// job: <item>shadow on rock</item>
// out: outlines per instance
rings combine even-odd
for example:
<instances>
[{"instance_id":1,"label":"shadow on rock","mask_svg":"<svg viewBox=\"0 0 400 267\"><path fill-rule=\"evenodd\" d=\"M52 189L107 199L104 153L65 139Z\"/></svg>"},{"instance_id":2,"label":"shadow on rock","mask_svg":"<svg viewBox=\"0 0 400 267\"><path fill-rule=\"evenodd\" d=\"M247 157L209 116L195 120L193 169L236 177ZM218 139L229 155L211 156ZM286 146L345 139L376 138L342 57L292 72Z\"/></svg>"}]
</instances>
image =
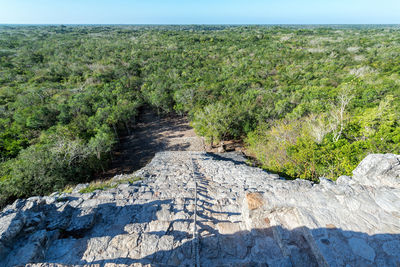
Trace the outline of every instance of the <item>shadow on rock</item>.
<instances>
[{"instance_id":1,"label":"shadow on rock","mask_svg":"<svg viewBox=\"0 0 400 267\"><path fill-rule=\"evenodd\" d=\"M63 264L95 264L101 266L113 264L142 264L178 266L191 265L196 254L193 244L198 243L200 263L204 266L346 266L398 266L400 262L400 234L378 234L374 235L353 231L346 231L332 226L314 229L303 227L292 229L286 229L279 226L268 226L264 228L245 231L237 229L238 223L209 217L205 212L222 213L206 207L198 212L197 228L199 234L198 238L193 240L193 212L184 205L180 209L171 199L165 200L147 201L143 203L100 203L102 199L85 199L69 197L45 205L47 198L34 198L24 201L17 201L9 211L2 214L0 218L0 236L1 266L12 266L30 263ZM104 192L101 197L106 198L108 192ZM172 218L168 214L178 215ZM194 199L186 199L190 203Z\"/></svg>"}]
</instances>

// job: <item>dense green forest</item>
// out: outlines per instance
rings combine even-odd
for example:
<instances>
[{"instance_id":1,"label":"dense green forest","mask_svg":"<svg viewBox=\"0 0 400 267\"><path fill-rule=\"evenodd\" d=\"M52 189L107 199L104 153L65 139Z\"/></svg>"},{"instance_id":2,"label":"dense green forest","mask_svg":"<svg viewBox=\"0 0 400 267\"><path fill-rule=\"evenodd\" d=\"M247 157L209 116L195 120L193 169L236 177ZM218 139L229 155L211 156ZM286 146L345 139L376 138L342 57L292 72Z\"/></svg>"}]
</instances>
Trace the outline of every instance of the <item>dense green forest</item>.
<instances>
[{"instance_id":1,"label":"dense green forest","mask_svg":"<svg viewBox=\"0 0 400 267\"><path fill-rule=\"evenodd\" d=\"M89 181L94 173L106 168L120 133L131 126L142 105L150 105L160 113L187 114L196 132L215 144L222 140L234 139L244 140L248 150L264 168L290 177L316 180L322 176L334 179L340 175L349 174L368 153L400 153L400 28L393 26L114 26L22 26L2 25L0 29L0 206L16 198L48 193L74 183Z\"/></svg>"}]
</instances>

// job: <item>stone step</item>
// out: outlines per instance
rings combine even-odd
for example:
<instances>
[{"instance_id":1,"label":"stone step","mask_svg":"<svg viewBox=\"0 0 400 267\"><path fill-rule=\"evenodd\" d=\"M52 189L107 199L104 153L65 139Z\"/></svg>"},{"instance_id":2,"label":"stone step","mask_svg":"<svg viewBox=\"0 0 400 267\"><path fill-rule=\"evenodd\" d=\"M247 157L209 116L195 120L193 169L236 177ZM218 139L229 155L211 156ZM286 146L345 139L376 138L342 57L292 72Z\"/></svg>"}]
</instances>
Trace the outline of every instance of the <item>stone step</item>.
<instances>
[{"instance_id":1,"label":"stone step","mask_svg":"<svg viewBox=\"0 0 400 267\"><path fill-rule=\"evenodd\" d=\"M397 205L400 197L400 189L386 187L378 188L351 183L342 179L337 183L321 180L319 186L303 181L286 181L271 178L266 172L247 166L237 158L191 152L166 152L158 154L148 166L132 175L144 178L137 185L121 185L116 188L85 194L74 193L56 194L50 197L39 197L17 202L7 208L0 216L0 255L0 266L13 266L33 261L52 262L71 264L110 262L110 266L119 262L143 264L150 262L159 266L179 266L192 264L192 246L194 199L193 175L191 158L195 159L199 179L198 194L198 226L200 241L201 266L397 266L400 262L399 254L400 244L398 235L400 227Z\"/></svg>"}]
</instances>

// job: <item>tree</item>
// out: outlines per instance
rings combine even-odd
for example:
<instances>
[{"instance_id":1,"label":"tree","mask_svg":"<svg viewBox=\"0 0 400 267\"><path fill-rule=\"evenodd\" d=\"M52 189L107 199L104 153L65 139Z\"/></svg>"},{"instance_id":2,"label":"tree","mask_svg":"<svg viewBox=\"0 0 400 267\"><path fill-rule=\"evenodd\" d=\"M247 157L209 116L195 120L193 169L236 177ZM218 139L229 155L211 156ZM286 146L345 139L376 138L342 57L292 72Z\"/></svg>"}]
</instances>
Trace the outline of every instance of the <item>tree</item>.
<instances>
[{"instance_id":1,"label":"tree","mask_svg":"<svg viewBox=\"0 0 400 267\"><path fill-rule=\"evenodd\" d=\"M331 110L331 115L332 121L331 119L330 126L331 130L333 133L333 139L336 143L337 142L341 136L343 132L346 120L348 115L346 111L346 108L350 102L354 97L351 93L351 91L348 87L344 87L346 88L342 89L338 96L336 105L332 105Z\"/></svg>"}]
</instances>

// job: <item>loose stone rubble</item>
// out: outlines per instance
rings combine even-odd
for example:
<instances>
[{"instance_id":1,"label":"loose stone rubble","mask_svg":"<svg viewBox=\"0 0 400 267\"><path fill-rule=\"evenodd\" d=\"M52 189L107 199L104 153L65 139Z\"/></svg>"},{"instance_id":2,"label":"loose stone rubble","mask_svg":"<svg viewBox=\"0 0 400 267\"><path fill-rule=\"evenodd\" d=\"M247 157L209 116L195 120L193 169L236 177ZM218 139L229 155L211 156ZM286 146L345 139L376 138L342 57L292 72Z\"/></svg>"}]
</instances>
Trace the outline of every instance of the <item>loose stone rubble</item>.
<instances>
[{"instance_id":1,"label":"loose stone rubble","mask_svg":"<svg viewBox=\"0 0 400 267\"><path fill-rule=\"evenodd\" d=\"M343 176L335 182L321 178L319 185L303 180L287 181L274 174L246 165L243 156L234 153L210 154L199 152L161 152L146 166L132 175L143 179L138 182L123 184L111 189L82 194L78 191L88 185L80 185L70 194L55 194L45 197L33 197L26 200L18 200L0 213L0 266L74 266L87 265L108 266L141 265L158 266L193 266L196 254L193 250L193 210L197 204L197 224L200 262L202 266L400 266L400 156L389 154L368 156L354 172L354 178ZM198 184L198 202L194 203L195 179ZM126 179L126 176L116 176L114 180Z\"/></svg>"}]
</instances>

